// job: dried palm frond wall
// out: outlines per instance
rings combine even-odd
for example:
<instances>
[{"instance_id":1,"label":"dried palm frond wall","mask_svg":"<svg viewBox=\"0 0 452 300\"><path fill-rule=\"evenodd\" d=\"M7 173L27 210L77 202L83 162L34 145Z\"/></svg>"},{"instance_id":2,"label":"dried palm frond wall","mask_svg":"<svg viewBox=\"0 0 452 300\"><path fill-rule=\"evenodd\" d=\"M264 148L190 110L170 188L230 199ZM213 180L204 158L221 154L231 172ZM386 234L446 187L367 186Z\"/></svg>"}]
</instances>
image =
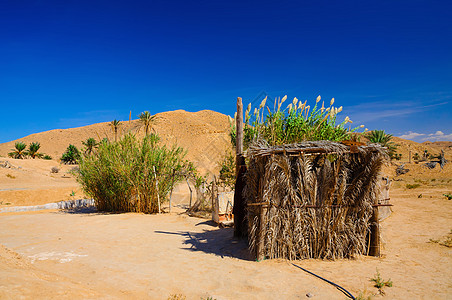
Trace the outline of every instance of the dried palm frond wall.
<instances>
[{"instance_id":1,"label":"dried palm frond wall","mask_svg":"<svg viewBox=\"0 0 452 300\"><path fill-rule=\"evenodd\" d=\"M248 236L250 248L258 259L271 258L301 259L308 258L336 259L350 257L359 254L367 254L369 246L367 237L374 204L380 191L380 170L386 159L385 148L375 145L354 147L352 152L348 146L336 142L318 141L290 145L269 147L263 143L256 143L250 147L247 154L249 161L244 194L247 202Z\"/></svg>"}]
</instances>

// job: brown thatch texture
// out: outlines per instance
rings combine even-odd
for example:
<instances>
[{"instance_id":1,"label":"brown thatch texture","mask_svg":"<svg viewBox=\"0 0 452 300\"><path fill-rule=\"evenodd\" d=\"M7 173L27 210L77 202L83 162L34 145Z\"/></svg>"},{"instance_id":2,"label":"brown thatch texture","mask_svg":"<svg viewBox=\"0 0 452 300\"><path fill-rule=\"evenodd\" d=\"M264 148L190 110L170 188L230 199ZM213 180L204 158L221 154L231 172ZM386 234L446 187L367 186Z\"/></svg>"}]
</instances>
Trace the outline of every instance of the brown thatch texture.
<instances>
[{"instance_id":1,"label":"brown thatch texture","mask_svg":"<svg viewBox=\"0 0 452 300\"><path fill-rule=\"evenodd\" d=\"M258 257L295 259L312 258L337 259L367 253L368 246L366 241L372 209L380 190L379 185L380 181L379 172L386 159L384 148L377 145L361 146L354 153L350 153L349 147L336 142L318 141L291 145L268 147L263 143L257 143L251 146L248 151L249 163L244 194L247 202L249 243L252 251Z\"/></svg>"}]
</instances>

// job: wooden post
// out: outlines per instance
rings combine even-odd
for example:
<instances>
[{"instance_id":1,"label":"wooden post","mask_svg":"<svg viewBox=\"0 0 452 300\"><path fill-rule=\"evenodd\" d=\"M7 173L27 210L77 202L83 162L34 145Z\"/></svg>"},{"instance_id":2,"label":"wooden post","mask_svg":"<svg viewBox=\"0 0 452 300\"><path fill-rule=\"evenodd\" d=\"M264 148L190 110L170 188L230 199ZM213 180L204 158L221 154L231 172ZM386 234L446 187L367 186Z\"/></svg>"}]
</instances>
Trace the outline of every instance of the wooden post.
<instances>
[{"instance_id":1,"label":"wooden post","mask_svg":"<svg viewBox=\"0 0 452 300\"><path fill-rule=\"evenodd\" d=\"M172 194L174 186L174 181L175 171L173 168L172 175L172 182L170 194L169 205L169 213L171 213L172 201Z\"/></svg>"},{"instance_id":2,"label":"wooden post","mask_svg":"<svg viewBox=\"0 0 452 300\"><path fill-rule=\"evenodd\" d=\"M265 225L266 221L265 219L267 210L267 206L266 205L262 205L260 206L259 225L259 236L258 243L256 251L256 257L257 261L261 261L266 258L265 257L264 249L265 247Z\"/></svg>"},{"instance_id":3,"label":"wooden post","mask_svg":"<svg viewBox=\"0 0 452 300\"><path fill-rule=\"evenodd\" d=\"M161 208L159 196L158 185L158 180L156 176L155 166L153 166L153 170L155 179L156 190L158 203L158 209L160 215L161 212Z\"/></svg>"},{"instance_id":4,"label":"wooden post","mask_svg":"<svg viewBox=\"0 0 452 300\"><path fill-rule=\"evenodd\" d=\"M190 195L189 208L191 208L192 204L192 190L189 183L187 178L186 177L186 182L190 191Z\"/></svg>"},{"instance_id":5,"label":"wooden post","mask_svg":"<svg viewBox=\"0 0 452 300\"><path fill-rule=\"evenodd\" d=\"M241 156L243 152L243 109L242 98L238 97L237 100L237 106L236 127L236 177L237 177L240 167L240 161L239 156Z\"/></svg>"},{"instance_id":6,"label":"wooden post","mask_svg":"<svg viewBox=\"0 0 452 300\"><path fill-rule=\"evenodd\" d=\"M211 193L211 198L212 216L212 220L215 220L214 216L217 212L216 207L216 202L218 202L216 198L216 178L214 175L214 178L212 182Z\"/></svg>"},{"instance_id":7,"label":"wooden post","mask_svg":"<svg viewBox=\"0 0 452 300\"><path fill-rule=\"evenodd\" d=\"M369 255L379 257L380 255L380 246L379 215L378 206L374 206L376 207L373 207L373 214L370 220L370 244Z\"/></svg>"}]
</instances>

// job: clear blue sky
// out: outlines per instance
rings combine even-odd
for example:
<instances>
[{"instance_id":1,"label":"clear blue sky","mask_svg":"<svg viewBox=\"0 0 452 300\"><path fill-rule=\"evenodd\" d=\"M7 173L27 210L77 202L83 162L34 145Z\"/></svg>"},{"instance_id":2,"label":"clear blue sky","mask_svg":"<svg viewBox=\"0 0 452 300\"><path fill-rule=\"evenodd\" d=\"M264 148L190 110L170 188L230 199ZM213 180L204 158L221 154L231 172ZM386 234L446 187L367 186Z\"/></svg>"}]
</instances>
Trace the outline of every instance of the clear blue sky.
<instances>
[{"instance_id":1,"label":"clear blue sky","mask_svg":"<svg viewBox=\"0 0 452 300\"><path fill-rule=\"evenodd\" d=\"M363 124L370 129L383 129L398 136L410 137L416 140L452 140L452 5L450 1L237 1L85 1L81 0L49 1L0 1L0 97L1 101L0 142L5 142L34 133L52 129L76 127L116 119L127 120L131 109L134 117L146 109L153 113L179 109L194 111L209 109L233 116L237 96L258 105L264 92L271 97L287 95L311 102L320 94L326 101L335 96L336 103L345 107L340 117L350 116L356 125Z\"/></svg>"}]
</instances>

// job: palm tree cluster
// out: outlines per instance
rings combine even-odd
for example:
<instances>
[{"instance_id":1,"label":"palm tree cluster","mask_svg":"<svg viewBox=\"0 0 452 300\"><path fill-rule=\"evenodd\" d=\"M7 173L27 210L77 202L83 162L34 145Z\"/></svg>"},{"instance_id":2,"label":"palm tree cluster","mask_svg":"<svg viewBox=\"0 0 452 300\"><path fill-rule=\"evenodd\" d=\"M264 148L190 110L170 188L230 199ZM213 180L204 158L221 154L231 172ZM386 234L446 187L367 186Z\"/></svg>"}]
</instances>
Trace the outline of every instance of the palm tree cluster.
<instances>
[{"instance_id":1,"label":"palm tree cluster","mask_svg":"<svg viewBox=\"0 0 452 300\"><path fill-rule=\"evenodd\" d=\"M39 152L39 150L41 146L39 142L33 142L29 144L28 149L26 149L27 147L25 143L23 142L16 142L15 145L15 149L11 149L14 150L8 154L9 157L17 159L23 159L29 157L34 159L37 158L42 158L51 159L50 156L46 155L43 153Z\"/></svg>"}]
</instances>

